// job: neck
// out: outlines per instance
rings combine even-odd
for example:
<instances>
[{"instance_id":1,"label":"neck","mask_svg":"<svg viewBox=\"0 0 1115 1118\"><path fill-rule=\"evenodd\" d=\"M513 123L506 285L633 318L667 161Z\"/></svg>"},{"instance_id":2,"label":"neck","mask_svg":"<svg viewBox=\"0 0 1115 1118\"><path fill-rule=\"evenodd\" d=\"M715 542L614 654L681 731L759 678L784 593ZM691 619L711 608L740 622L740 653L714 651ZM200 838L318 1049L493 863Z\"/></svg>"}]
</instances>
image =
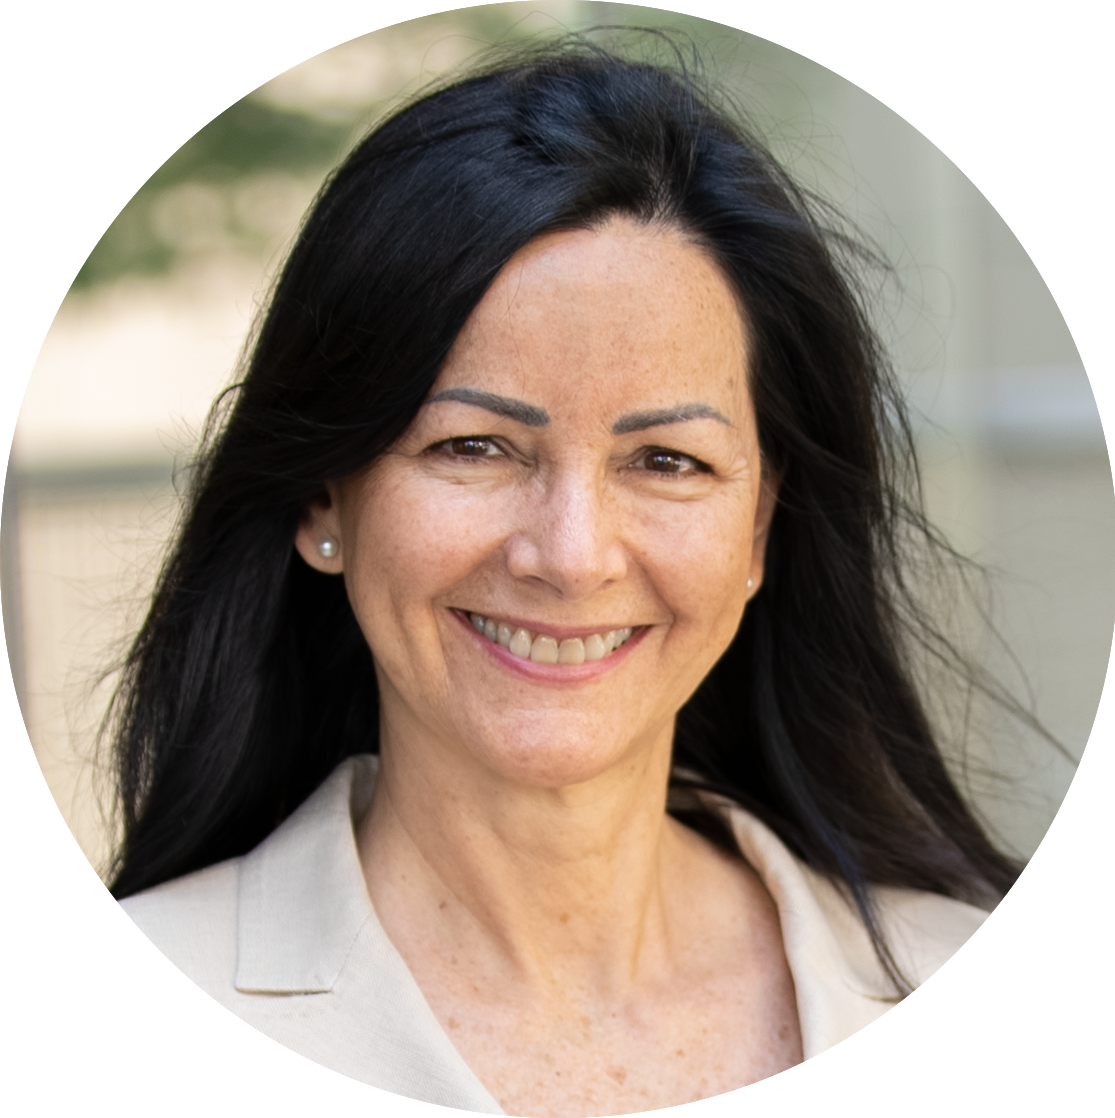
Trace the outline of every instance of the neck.
<instances>
[{"instance_id":1,"label":"neck","mask_svg":"<svg viewBox=\"0 0 1115 1118\"><path fill-rule=\"evenodd\" d=\"M418 733L382 735L380 775L372 807L358 828L358 844L370 894L386 930L411 964L414 951L455 959L462 953L485 970L537 986L616 991L661 962L669 944L665 880L677 871L680 849L688 840L664 813L673 727L672 723L612 768L578 784L556 788L517 783L492 772L468 755Z\"/></svg>"}]
</instances>

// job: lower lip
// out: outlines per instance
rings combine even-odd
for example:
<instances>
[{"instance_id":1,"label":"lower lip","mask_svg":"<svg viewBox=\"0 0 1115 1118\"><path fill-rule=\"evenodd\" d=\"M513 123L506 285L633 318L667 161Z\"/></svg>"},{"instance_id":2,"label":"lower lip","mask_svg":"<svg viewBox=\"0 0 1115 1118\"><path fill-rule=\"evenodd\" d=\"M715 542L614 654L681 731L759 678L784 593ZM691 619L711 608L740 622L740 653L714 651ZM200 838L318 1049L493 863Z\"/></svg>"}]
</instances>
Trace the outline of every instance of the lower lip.
<instances>
[{"instance_id":1,"label":"lower lip","mask_svg":"<svg viewBox=\"0 0 1115 1118\"><path fill-rule=\"evenodd\" d=\"M641 627L618 649L595 661L590 661L577 665L540 663L516 656L502 646L477 632L466 613L452 609L453 614L464 628L469 636L500 664L524 678L539 682L573 685L594 681L620 664L649 631L649 627Z\"/></svg>"}]
</instances>

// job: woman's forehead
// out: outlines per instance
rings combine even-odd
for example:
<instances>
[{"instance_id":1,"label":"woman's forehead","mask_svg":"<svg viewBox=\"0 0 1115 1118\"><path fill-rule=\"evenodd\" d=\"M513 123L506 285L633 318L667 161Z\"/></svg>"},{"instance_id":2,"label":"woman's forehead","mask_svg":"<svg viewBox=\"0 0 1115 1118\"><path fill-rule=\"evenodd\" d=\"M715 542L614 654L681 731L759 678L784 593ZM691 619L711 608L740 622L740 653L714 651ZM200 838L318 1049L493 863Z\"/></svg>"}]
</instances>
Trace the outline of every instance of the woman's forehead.
<instances>
[{"instance_id":1,"label":"woman's forehead","mask_svg":"<svg viewBox=\"0 0 1115 1118\"><path fill-rule=\"evenodd\" d=\"M702 402L720 412L746 406L748 339L734 293L710 255L675 229L616 218L599 228L552 233L527 245L505 267L461 331L434 391L467 388L495 393L543 406L574 400L628 405L624 411Z\"/></svg>"},{"instance_id":2,"label":"woman's forehead","mask_svg":"<svg viewBox=\"0 0 1115 1118\"><path fill-rule=\"evenodd\" d=\"M725 316L742 328L734 294L717 263L705 249L677 227L661 223L645 223L619 215L591 228L556 231L536 238L514 255L498 276L476 310L490 319L589 308L601 313L613 308L666 312L661 318L663 326L676 326L687 318Z\"/></svg>"}]
</instances>

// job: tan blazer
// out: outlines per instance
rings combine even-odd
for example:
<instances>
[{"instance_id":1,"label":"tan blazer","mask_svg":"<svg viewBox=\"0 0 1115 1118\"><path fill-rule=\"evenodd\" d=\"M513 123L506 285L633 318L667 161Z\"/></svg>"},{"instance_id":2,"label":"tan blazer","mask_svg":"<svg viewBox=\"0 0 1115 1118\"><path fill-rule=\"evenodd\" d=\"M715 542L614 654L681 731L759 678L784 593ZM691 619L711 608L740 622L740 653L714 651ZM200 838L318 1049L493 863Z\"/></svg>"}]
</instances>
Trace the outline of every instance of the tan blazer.
<instances>
[{"instance_id":1,"label":"tan blazer","mask_svg":"<svg viewBox=\"0 0 1115 1118\"><path fill-rule=\"evenodd\" d=\"M121 902L132 919L172 962L214 998L262 1032L304 1056L355 1079L404 1096L465 1110L501 1114L502 1109L465 1063L434 1016L410 972L380 924L368 897L355 845L353 825L371 802L378 759L363 755L345 761L295 813L249 854L177 879ZM834 885L799 862L767 827L743 810L733 808L731 818L742 852L764 881L778 907L787 956L795 984L805 1058L829 1048L880 1016L895 1000L859 916ZM916 985L927 979L980 926L986 912L940 896L908 890L877 889L876 898L881 922L903 973Z\"/></svg>"}]
</instances>

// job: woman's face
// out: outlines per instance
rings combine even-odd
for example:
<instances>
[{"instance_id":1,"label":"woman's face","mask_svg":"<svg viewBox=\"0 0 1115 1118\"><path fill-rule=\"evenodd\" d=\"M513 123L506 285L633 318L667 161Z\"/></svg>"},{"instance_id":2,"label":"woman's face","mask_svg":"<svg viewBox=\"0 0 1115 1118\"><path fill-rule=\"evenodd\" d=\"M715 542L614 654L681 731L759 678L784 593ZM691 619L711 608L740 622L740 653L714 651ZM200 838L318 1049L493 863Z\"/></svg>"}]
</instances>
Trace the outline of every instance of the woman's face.
<instances>
[{"instance_id":1,"label":"woman's face","mask_svg":"<svg viewBox=\"0 0 1115 1118\"><path fill-rule=\"evenodd\" d=\"M398 445L364 473L330 487L330 503L312 507L296 538L301 555L319 570L343 573L352 606L373 653L380 687L385 751L412 735L513 781L550 788L578 784L670 743L675 714L729 644L758 582L774 496L761 477L756 423L747 384L749 338L732 291L709 256L677 230L616 218L596 229L548 234L525 247L502 271L459 335L426 404ZM337 545L334 557L322 558L317 545L328 536Z\"/></svg>"}]
</instances>

